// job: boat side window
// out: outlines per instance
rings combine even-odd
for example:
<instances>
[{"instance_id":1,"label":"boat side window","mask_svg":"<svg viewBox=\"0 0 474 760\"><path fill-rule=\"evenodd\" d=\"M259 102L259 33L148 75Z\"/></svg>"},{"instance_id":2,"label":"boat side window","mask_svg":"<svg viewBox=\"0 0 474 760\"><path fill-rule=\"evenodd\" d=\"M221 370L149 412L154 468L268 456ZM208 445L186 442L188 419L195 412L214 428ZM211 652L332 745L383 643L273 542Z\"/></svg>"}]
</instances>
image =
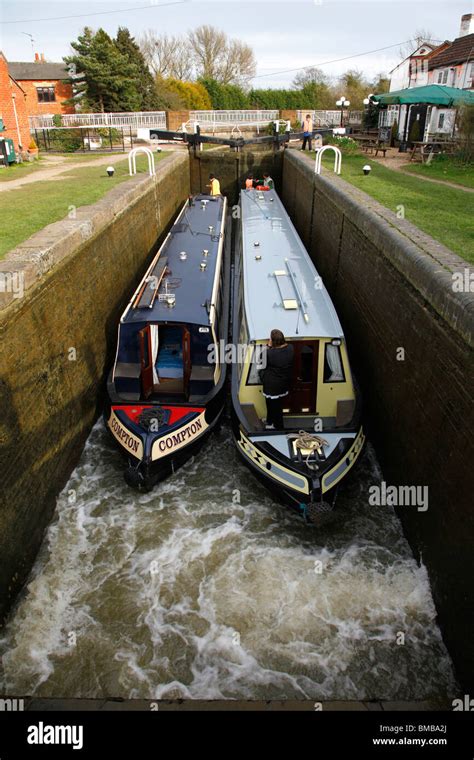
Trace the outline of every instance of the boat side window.
<instances>
[{"instance_id":1,"label":"boat side window","mask_svg":"<svg viewBox=\"0 0 474 760\"><path fill-rule=\"evenodd\" d=\"M254 345L252 348L252 353L249 371L247 378L246 385L261 385L262 383L258 372L264 368L264 361L263 361L266 349L265 345Z\"/></svg>"},{"instance_id":2,"label":"boat side window","mask_svg":"<svg viewBox=\"0 0 474 760\"><path fill-rule=\"evenodd\" d=\"M327 343L325 350L324 373L324 383L330 383L345 382L345 378L340 349L340 346Z\"/></svg>"}]
</instances>

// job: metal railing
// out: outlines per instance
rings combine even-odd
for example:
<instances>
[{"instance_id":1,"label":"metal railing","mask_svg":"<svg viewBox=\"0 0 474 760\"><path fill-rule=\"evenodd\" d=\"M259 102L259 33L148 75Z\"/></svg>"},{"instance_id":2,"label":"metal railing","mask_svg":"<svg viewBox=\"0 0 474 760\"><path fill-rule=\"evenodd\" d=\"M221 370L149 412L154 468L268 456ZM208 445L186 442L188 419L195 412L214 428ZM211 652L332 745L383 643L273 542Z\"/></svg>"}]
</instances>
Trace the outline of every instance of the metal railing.
<instances>
[{"instance_id":1,"label":"metal railing","mask_svg":"<svg viewBox=\"0 0 474 760\"><path fill-rule=\"evenodd\" d=\"M314 127L326 127L339 126L341 117L340 111L334 110L299 110L297 113L297 118L301 123L308 113L312 116Z\"/></svg>"},{"instance_id":2,"label":"metal railing","mask_svg":"<svg viewBox=\"0 0 474 760\"><path fill-rule=\"evenodd\" d=\"M92 128L115 127L130 127L136 129L145 127L166 129L166 112L162 111L156 112L128 112L106 113L87 113L61 114L61 127L88 127ZM30 129L49 129L57 127L53 120L53 115L45 115L43 116L33 116L29 117Z\"/></svg>"},{"instance_id":3,"label":"metal railing","mask_svg":"<svg viewBox=\"0 0 474 760\"><path fill-rule=\"evenodd\" d=\"M358 124L356 125L362 124L363 118L363 111L349 111L348 120L348 124Z\"/></svg>"},{"instance_id":4,"label":"metal railing","mask_svg":"<svg viewBox=\"0 0 474 760\"><path fill-rule=\"evenodd\" d=\"M252 126L269 124L272 121L279 118L279 110L192 110L189 115L189 120L197 122L203 127L210 127Z\"/></svg>"},{"instance_id":5,"label":"metal railing","mask_svg":"<svg viewBox=\"0 0 474 760\"><path fill-rule=\"evenodd\" d=\"M312 116L314 127L336 127L340 125L341 119L341 114L340 110L297 110L297 119L302 122L308 112ZM361 124L363 117L363 111L344 111L344 122L350 124Z\"/></svg>"}]
</instances>

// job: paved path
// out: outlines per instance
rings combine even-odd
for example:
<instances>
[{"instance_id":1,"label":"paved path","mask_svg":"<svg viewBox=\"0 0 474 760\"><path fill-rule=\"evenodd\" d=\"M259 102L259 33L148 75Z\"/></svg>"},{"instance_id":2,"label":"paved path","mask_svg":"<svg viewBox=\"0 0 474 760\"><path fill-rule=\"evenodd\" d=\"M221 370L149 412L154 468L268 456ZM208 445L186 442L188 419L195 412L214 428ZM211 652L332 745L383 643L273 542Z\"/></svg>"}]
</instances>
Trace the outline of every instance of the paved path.
<instances>
[{"instance_id":1,"label":"paved path","mask_svg":"<svg viewBox=\"0 0 474 760\"><path fill-rule=\"evenodd\" d=\"M113 164L123 160L127 157L126 154L120 153L106 156L101 156L96 159L78 162L69 160L61 156L54 156L45 157L44 161L46 161L51 165L30 173L22 177L9 181L0 182L0 192L6 191L18 188L28 184L40 181L54 179L60 175L75 169L91 166L96 166ZM2 171L9 171L7 169Z\"/></svg>"}]
</instances>

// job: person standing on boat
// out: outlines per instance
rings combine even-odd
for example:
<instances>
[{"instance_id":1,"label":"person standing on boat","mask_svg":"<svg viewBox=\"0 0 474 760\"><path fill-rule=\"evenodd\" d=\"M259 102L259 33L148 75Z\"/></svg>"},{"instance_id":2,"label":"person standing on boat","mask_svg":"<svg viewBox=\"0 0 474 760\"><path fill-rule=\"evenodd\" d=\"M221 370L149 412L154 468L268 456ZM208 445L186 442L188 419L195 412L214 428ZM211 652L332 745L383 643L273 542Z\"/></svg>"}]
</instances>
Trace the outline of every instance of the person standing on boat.
<instances>
[{"instance_id":1,"label":"person standing on boat","mask_svg":"<svg viewBox=\"0 0 474 760\"><path fill-rule=\"evenodd\" d=\"M275 328L271 333L267 349L266 360L266 368L262 370L263 394L266 400L267 412L266 429L283 430L283 399L289 392L292 373L294 351L292 346L288 344L282 332Z\"/></svg>"},{"instance_id":2,"label":"person standing on boat","mask_svg":"<svg viewBox=\"0 0 474 760\"><path fill-rule=\"evenodd\" d=\"M302 150L304 151L307 143L308 143L309 151L313 150L312 149L312 140L313 124L312 119L310 114L307 114L302 124L303 132L303 137Z\"/></svg>"},{"instance_id":3,"label":"person standing on boat","mask_svg":"<svg viewBox=\"0 0 474 760\"><path fill-rule=\"evenodd\" d=\"M220 183L218 179L213 174L209 174L209 184L205 186L210 190L209 194L212 196L217 196L221 195Z\"/></svg>"},{"instance_id":4,"label":"person standing on boat","mask_svg":"<svg viewBox=\"0 0 474 760\"><path fill-rule=\"evenodd\" d=\"M253 174L249 174L246 179L245 184L245 190L254 189L254 183Z\"/></svg>"}]
</instances>

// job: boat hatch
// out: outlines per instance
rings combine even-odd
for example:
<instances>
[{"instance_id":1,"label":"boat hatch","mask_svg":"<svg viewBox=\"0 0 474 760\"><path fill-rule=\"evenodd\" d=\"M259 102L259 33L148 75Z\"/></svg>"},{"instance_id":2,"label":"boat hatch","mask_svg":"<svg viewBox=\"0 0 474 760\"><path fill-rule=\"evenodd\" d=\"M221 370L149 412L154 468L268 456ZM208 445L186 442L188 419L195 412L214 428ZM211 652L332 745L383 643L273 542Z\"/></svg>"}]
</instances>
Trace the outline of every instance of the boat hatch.
<instances>
[{"instance_id":1,"label":"boat hatch","mask_svg":"<svg viewBox=\"0 0 474 760\"><path fill-rule=\"evenodd\" d=\"M280 269L273 272L281 298L281 303L285 310L300 310L306 323L310 322L305 303L302 298L297 284L296 279L289 260L285 258L285 269Z\"/></svg>"},{"instance_id":2,"label":"boat hatch","mask_svg":"<svg viewBox=\"0 0 474 760\"><path fill-rule=\"evenodd\" d=\"M204 397L214 386L214 375L215 365L208 362L208 348L211 340L209 329L198 325L186 325L175 323L143 323L139 325L121 325L119 359L115 367L114 379L117 392L122 398L132 400L161 400L169 396L176 400L191 400ZM207 332L199 332L205 328Z\"/></svg>"}]
</instances>

